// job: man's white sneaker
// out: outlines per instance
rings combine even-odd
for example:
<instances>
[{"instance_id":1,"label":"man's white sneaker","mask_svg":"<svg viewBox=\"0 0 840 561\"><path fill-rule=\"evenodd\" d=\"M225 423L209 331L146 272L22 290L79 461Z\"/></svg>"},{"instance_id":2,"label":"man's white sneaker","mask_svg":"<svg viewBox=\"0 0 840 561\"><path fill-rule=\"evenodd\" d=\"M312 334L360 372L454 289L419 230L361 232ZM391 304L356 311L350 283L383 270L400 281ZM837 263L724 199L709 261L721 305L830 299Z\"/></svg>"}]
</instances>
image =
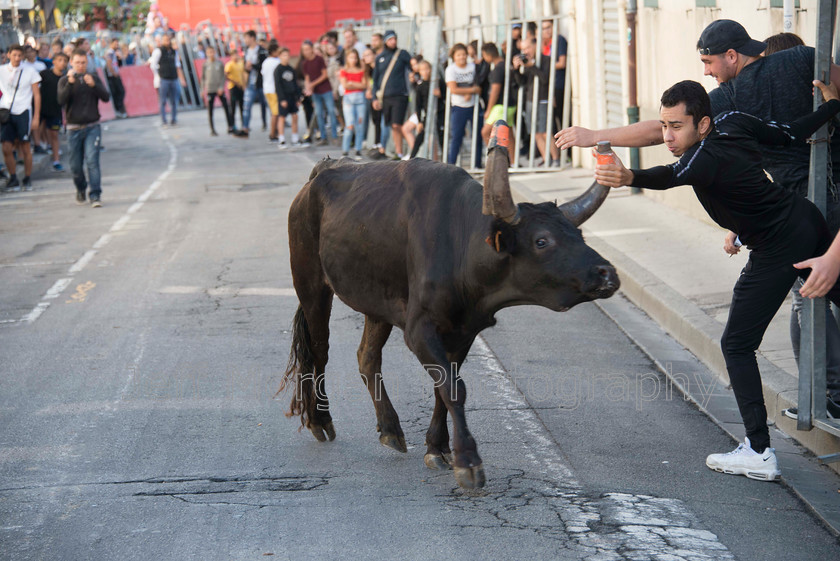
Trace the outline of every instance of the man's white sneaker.
<instances>
[{"instance_id":1,"label":"man's white sneaker","mask_svg":"<svg viewBox=\"0 0 840 561\"><path fill-rule=\"evenodd\" d=\"M744 475L748 478L765 481L774 481L781 475L778 465L774 448L767 448L760 454L754 451L751 447L749 439L745 437L745 442L738 445L736 449L728 453L712 454L707 457L706 464L709 468L722 473L737 475Z\"/></svg>"}]
</instances>

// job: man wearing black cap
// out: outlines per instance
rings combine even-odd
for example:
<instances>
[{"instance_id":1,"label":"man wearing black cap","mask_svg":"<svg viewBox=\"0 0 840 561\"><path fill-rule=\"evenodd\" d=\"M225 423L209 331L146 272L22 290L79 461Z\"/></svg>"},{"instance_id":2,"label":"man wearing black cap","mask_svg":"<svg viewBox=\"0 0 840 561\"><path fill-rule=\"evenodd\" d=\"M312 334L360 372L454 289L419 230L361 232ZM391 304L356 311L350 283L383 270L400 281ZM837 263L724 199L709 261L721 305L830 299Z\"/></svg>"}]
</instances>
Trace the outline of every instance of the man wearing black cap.
<instances>
[{"instance_id":1,"label":"man wearing black cap","mask_svg":"<svg viewBox=\"0 0 840 561\"><path fill-rule=\"evenodd\" d=\"M384 36L385 48L377 56L373 76L373 108L377 111L381 110L384 122L386 127L391 127L397 157L402 158L402 125L405 120L408 104L407 74L410 69L410 53L397 48L397 36L393 30L387 30Z\"/></svg>"},{"instance_id":2,"label":"man wearing black cap","mask_svg":"<svg viewBox=\"0 0 840 561\"><path fill-rule=\"evenodd\" d=\"M811 112L813 105L812 83L814 79L815 51L812 47L799 46L760 57L767 44L752 39L742 25L732 20L718 20L707 25L696 44L706 75L712 75L720 86L710 92L712 115L718 116L730 111L741 111L766 121L791 122ZM782 188L807 196L811 147L803 140L788 147L761 146L762 166ZM618 146L647 146L661 143L661 124L657 121L645 121L630 126L597 131L571 127L557 134L557 145L562 148L573 146L593 146L597 141L608 140ZM802 299L798 288L802 286L802 295L812 297L824 295L811 288L823 279L822 285L833 286L840 264L830 253L825 256L796 265L813 269L813 273L804 284L799 279L793 288L793 312L791 316L791 337L795 358L799 356L799 328ZM827 411L840 419L840 330L828 308L826 312L827 374ZM840 184L840 134L831 137L831 158L826 211L826 219L833 236L837 235L840 224L840 197L835 186ZM736 233L730 232L725 239L724 250L731 254L736 253ZM840 67L831 64L831 83L840 87Z\"/></svg>"}]
</instances>

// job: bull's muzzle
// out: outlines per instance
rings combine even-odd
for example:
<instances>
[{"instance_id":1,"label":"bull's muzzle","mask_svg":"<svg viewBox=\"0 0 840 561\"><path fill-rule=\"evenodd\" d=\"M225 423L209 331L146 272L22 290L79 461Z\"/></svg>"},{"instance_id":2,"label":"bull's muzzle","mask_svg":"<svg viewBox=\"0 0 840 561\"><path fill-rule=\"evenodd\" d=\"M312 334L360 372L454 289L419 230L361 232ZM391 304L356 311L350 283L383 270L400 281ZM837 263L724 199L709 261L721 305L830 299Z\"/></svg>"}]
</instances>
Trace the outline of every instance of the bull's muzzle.
<instances>
[{"instance_id":1,"label":"bull's muzzle","mask_svg":"<svg viewBox=\"0 0 840 561\"><path fill-rule=\"evenodd\" d=\"M594 266L590 273L590 282L588 286L587 294L595 298L607 298L613 295L617 291L620 286L620 281L617 272L613 266L606 264Z\"/></svg>"}]
</instances>

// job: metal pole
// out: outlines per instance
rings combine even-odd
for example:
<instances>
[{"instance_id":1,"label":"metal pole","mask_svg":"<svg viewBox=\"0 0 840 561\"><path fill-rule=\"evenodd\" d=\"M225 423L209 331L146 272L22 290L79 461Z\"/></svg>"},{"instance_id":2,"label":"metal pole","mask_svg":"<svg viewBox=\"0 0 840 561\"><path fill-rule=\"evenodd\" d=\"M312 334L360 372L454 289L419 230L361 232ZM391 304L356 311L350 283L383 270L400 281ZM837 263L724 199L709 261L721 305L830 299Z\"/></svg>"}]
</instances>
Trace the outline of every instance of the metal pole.
<instances>
[{"instance_id":1,"label":"metal pole","mask_svg":"<svg viewBox=\"0 0 840 561\"><path fill-rule=\"evenodd\" d=\"M436 139L437 127L437 111L438 105L435 97L434 92L438 85L438 73L440 42L442 30L442 19L437 16L437 22L435 26L435 34L434 49L432 54L431 71L427 108L423 152L423 156L429 159L433 159L433 143Z\"/></svg>"},{"instance_id":2,"label":"metal pole","mask_svg":"<svg viewBox=\"0 0 840 561\"><path fill-rule=\"evenodd\" d=\"M445 109L443 137L442 160L443 162L448 163L449 135L450 129L451 99L452 92L451 91L447 86ZM457 154L456 156L456 166L457 164Z\"/></svg>"},{"instance_id":3,"label":"metal pole","mask_svg":"<svg viewBox=\"0 0 840 561\"><path fill-rule=\"evenodd\" d=\"M503 95L503 100L504 118L507 122L507 115L509 103L510 84L511 78L510 74L512 61L512 24L508 24L507 29L507 35L506 44L507 46L505 56L505 77Z\"/></svg>"},{"instance_id":4,"label":"metal pole","mask_svg":"<svg viewBox=\"0 0 840 561\"><path fill-rule=\"evenodd\" d=\"M639 122L639 108L637 99L636 34L636 24L637 4L636 0L629 0L626 11L626 16L628 31L628 78L629 104L627 109L628 121L630 125ZM630 164L630 168L635 169L640 169L640 152L638 147L629 147ZM631 187L631 194L639 194L643 191L637 187Z\"/></svg>"},{"instance_id":5,"label":"metal pole","mask_svg":"<svg viewBox=\"0 0 840 561\"><path fill-rule=\"evenodd\" d=\"M518 132L522 130L521 128L523 120L524 104L524 97L523 92L519 91L519 95L517 97L517 104L515 122L515 131L517 134L514 144L514 160L513 167L518 169L520 161L520 144L521 136Z\"/></svg>"},{"instance_id":6,"label":"metal pole","mask_svg":"<svg viewBox=\"0 0 840 561\"><path fill-rule=\"evenodd\" d=\"M529 139L529 168L534 168L535 155L536 151L536 133L538 129L538 123L537 119L539 106L539 95L540 79L538 75L534 75L533 84L531 118L531 129ZM541 29L537 29L535 58L534 63L536 68L539 69L542 59L542 36ZM527 30L523 35L527 38Z\"/></svg>"},{"instance_id":7,"label":"metal pole","mask_svg":"<svg viewBox=\"0 0 840 561\"><path fill-rule=\"evenodd\" d=\"M567 49L567 60L565 76L563 112L562 119L562 128L565 129L571 126L571 91L572 81L570 69L573 68L573 62L576 51L575 35L576 31L574 18L569 28L569 33ZM561 158L562 166L571 165L570 150L568 149L561 152Z\"/></svg>"},{"instance_id":8,"label":"metal pole","mask_svg":"<svg viewBox=\"0 0 840 561\"><path fill-rule=\"evenodd\" d=\"M481 132L478 126L478 120L480 109L481 94L474 94L475 98L474 103L472 123L472 139L470 153L470 159L469 166L472 170L475 166L476 154L480 140L480 136ZM482 58L481 51L483 44L483 29L479 22L478 28L479 34L477 41L476 56L480 62ZM475 63L475 77L477 77L478 62Z\"/></svg>"},{"instance_id":9,"label":"metal pole","mask_svg":"<svg viewBox=\"0 0 840 561\"><path fill-rule=\"evenodd\" d=\"M557 70L555 66L557 62L557 37L559 34L559 20L555 18L552 22L552 40L550 54L550 68L548 94L546 132L546 140L544 148L544 153L546 156L546 168L550 168L551 158L551 144L553 140L553 135L549 132L553 130L554 105L553 103ZM542 30L542 22L539 29Z\"/></svg>"},{"instance_id":10,"label":"metal pole","mask_svg":"<svg viewBox=\"0 0 840 561\"><path fill-rule=\"evenodd\" d=\"M797 428L801 430L810 430L813 426L813 419L826 419L826 403L825 396L826 382L825 361L826 355L825 332L825 302L823 298L807 299L803 302ZM828 160L828 127L824 124L811 138L811 155L809 185L809 198L825 215ZM818 7L814 78L828 83L830 77L831 53L833 33L835 1L831 0L820 0ZM822 96L815 89L814 100L814 109L818 108L822 101Z\"/></svg>"}]
</instances>

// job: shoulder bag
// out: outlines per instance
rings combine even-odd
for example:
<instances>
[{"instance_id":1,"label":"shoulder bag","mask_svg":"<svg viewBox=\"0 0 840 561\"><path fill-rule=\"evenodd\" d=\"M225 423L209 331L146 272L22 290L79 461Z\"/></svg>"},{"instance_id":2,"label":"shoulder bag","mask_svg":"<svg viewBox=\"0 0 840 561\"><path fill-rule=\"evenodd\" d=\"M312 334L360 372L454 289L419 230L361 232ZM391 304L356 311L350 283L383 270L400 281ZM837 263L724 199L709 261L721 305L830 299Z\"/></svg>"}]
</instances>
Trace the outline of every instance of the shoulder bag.
<instances>
[{"instance_id":1,"label":"shoulder bag","mask_svg":"<svg viewBox=\"0 0 840 561\"><path fill-rule=\"evenodd\" d=\"M4 108L0 108L0 124L5 124L9 122L11 117L11 109L13 106L15 98L17 93L24 69L21 64L20 72L10 106L8 109Z\"/></svg>"},{"instance_id":2,"label":"shoulder bag","mask_svg":"<svg viewBox=\"0 0 840 561\"><path fill-rule=\"evenodd\" d=\"M391 73L395 65L398 58L402 51L401 49L397 49L394 54L387 68L381 83L379 89L376 93L376 97L380 104L383 102L385 88Z\"/></svg>"}]
</instances>

